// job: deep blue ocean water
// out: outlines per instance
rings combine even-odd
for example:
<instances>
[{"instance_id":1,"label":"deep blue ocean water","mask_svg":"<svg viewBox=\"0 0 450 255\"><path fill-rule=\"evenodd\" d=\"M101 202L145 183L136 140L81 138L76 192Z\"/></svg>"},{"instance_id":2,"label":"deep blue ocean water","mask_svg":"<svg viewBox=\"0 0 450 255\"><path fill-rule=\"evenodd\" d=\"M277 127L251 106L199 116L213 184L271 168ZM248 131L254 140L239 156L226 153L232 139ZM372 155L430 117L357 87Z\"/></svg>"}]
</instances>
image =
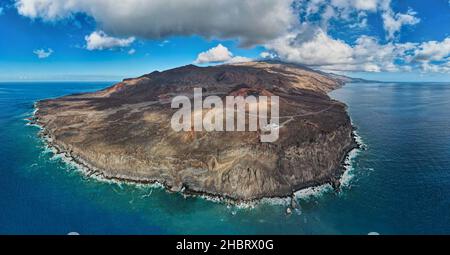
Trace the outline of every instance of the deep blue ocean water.
<instances>
[{"instance_id":1,"label":"deep blue ocean water","mask_svg":"<svg viewBox=\"0 0 450 255\"><path fill-rule=\"evenodd\" d=\"M348 104L351 117L367 149L352 159L352 166L346 176L347 183L339 194L329 191L299 194L301 210L286 216L286 205L267 201L250 208L231 206L197 197L185 197L180 194L168 193L160 188L103 182L86 177L72 166L53 156L37 136L38 128L26 125L25 119L33 113L33 104L36 100L78 92L97 90L111 83L0 83L0 234L66 234L73 231L82 234L296 234L366 234L373 231L382 234L450 234L450 84L434 83L368 83L350 84L330 94L335 98Z\"/></svg>"}]
</instances>

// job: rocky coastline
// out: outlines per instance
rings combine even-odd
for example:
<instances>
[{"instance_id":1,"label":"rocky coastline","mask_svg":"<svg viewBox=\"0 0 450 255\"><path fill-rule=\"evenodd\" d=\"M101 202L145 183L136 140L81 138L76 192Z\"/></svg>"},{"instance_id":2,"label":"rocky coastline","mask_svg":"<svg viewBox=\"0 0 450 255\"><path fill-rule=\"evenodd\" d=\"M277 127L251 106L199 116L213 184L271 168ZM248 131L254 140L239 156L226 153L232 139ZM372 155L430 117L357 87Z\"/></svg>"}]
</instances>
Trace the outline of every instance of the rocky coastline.
<instances>
[{"instance_id":1,"label":"rocky coastline","mask_svg":"<svg viewBox=\"0 0 450 255\"><path fill-rule=\"evenodd\" d=\"M343 104L338 104L339 108L339 112L343 117L338 124L336 128L328 128L328 133L324 132L309 134L309 141L302 140L303 144L299 145L298 140L296 145L292 146L290 139L282 140L280 144L274 145L283 148L288 148L285 150L293 155L312 155L304 152L310 148L312 152L327 153L324 149L335 141L336 136L343 141L343 144L333 149L331 157L336 157L335 162L328 163L329 168L325 174L318 174L312 178L305 178L301 181L290 181L288 187L280 186L279 191L273 189L269 191L248 193L243 192L234 194L232 189L222 193L218 185L214 186L217 190L212 189L205 184L205 187L201 187L204 183L199 184L183 176L181 183L177 183L160 172L160 176L156 175L135 175L124 172L111 171L103 168L81 153L80 146L71 139L61 139L67 132L79 140L78 133L70 129L60 132L68 125L58 125L60 120L64 119L63 123L79 127L79 123L85 123L85 120L80 120L78 111L75 115L64 107L71 109L84 109L86 98L86 94L74 95L57 99L37 102L35 106L36 110L30 122L41 127L40 135L45 141L49 147L55 148L56 151L63 154L85 169L87 176L98 176L105 179L110 180L143 184L147 184L158 183L162 185L168 190L174 192L182 192L187 195L204 195L218 198L235 203L255 201L264 198L287 197L292 196L297 191L305 188L318 186L330 183L335 190L339 190L340 182L339 180L345 170L344 162L348 156L350 151L360 148L356 141L352 126ZM294 88L296 93L312 93L313 98L317 96L321 100L333 102L324 94L344 84L343 80L335 80L335 86L315 88L315 91L309 88ZM285 67L280 64L270 64L264 63L263 67L256 63L257 67L252 67L251 71L258 69L283 72L292 71L292 66ZM119 84L98 92L89 94L87 98L95 100L103 97L107 94L108 99L118 95L113 95L117 90ZM57 109L60 113L61 109L66 114L56 117L52 110ZM286 164L298 163L299 166L305 163L298 159L290 161ZM123 110L123 102L108 108L117 108ZM156 111L145 104L144 111L149 112ZM147 98L133 103L142 105L142 102L149 101ZM256 145L256 149L259 153L262 146ZM318 121L311 124L320 125L322 120ZM92 104L90 104L87 111L92 111ZM304 74L295 73L299 76L303 78ZM261 180L255 175L254 180L255 178L257 182ZM316 74L311 70L306 70L306 72ZM206 168L211 167L206 164L201 167ZM130 79L123 82L135 81L135 79ZM239 77L245 80L249 77ZM256 184L253 190L258 189ZM132 106L132 111L137 109ZM241 69L244 67L238 66L236 67ZM190 73L192 68L188 67ZM152 92L150 94L157 94L161 94ZM318 78L313 76L313 80ZM320 90L320 95L316 92ZM127 100L128 105L131 100ZM325 103L318 101L322 105ZM305 106L310 107L310 105L305 104ZM203 80L203 77L197 79ZM118 118L122 121L124 118ZM274 148L268 148L269 151ZM71 102L75 102L74 106Z\"/></svg>"}]
</instances>

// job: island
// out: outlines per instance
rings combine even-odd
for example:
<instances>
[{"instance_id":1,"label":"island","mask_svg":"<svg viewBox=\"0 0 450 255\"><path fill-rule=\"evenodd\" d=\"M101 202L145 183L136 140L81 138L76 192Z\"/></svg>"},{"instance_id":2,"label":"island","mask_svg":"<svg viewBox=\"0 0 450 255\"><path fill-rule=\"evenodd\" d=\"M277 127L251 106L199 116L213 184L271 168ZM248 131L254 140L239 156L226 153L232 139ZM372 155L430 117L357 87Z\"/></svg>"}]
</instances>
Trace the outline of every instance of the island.
<instances>
[{"instance_id":1,"label":"island","mask_svg":"<svg viewBox=\"0 0 450 255\"><path fill-rule=\"evenodd\" d=\"M88 175L97 175L107 179L139 183L160 183L170 191L221 197L233 201L249 201L269 197L286 197L301 189L330 183L335 189L339 189L339 180L344 170L343 163L349 152L357 147L350 118L346 111L346 105L330 98L327 93L353 80L348 77L317 71L304 66L273 61L255 61L204 67L189 65L161 72L155 71L137 78L126 79L112 86L96 92L70 95L36 102L33 122L42 127L41 135L49 145L88 169ZM271 143L261 143L258 131L248 132L176 132L170 127L171 117L177 109L171 108L171 99L178 95L192 94L194 88L202 88L204 95L215 95L222 98L228 95L277 95L280 100L279 117L283 124L279 128L279 139Z\"/></svg>"}]
</instances>

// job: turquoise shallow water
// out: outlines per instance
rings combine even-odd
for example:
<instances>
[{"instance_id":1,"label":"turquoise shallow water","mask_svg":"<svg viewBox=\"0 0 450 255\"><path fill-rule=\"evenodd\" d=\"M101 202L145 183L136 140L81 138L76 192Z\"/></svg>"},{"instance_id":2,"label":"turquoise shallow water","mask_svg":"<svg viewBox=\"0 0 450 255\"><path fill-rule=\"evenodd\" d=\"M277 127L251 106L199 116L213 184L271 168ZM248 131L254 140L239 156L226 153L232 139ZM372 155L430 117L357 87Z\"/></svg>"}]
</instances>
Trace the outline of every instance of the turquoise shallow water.
<instances>
[{"instance_id":1,"label":"turquoise shallow water","mask_svg":"<svg viewBox=\"0 0 450 255\"><path fill-rule=\"evenodd\" d=\"M310 196L300 195L301 210L287 217L284 205L265 202L250 208L242 208L192 197L186 198L179 194L170 194L159 188L102 182L84 177L80 172L52 155L37 137L38 128L26 125L25 118L30 116L33 110L33 102L40 99L102 88L111 84L107 83L0 83L0 234L64 234L74 231L84 234L326 234L366 234L374 231L383 234L435 234L450 233L450 104L450 84L380 83L350 84L332 93L333 97L347 103L351 117L367 147L353 159L348 183L340 194L332 192L317 192Z\"/></svg>"}]
</instances>

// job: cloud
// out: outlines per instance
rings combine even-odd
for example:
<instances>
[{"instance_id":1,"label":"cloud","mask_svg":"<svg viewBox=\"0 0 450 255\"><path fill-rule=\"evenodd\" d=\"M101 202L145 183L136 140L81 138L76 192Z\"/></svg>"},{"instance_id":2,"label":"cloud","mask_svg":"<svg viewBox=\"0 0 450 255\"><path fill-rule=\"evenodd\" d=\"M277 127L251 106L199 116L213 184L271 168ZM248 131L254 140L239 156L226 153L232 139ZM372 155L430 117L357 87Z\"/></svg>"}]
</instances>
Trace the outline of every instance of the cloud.
<instances>
[{"instance_id":1,"label":"cloud","mask_svg":"<svg viewBox=\"0 0 450 255\"><path fill-rule=\"evenodd\" d=\"M418 14L410 9L407 13L394 13L391 9L387 9L382 15L384 29L386 30L388 39L394 39L396 34L400 31L403 26L408 25L414 25L420 22L420 19L415 16Z\"/></svg>"},{"instance_id":2,"label":"cloud","mask_svg":"<svg viewBox=\"0 0 450 255\"><path fill-rule=\"evenodd\" d=\"M335 7L342 10L349 11L350 9L354 9L360 11L376 11L378 7L380 1L378 0L331 0L330 4Z\"/></svg>"},{"instance_id":3,"label":"cloud","mask_svg":"<svg viewBox=\"0 0 450 255\"><path fill-rule=\"evenodd\" d=\"M47 51L44 49L37 49L33 51L34 55L35 53L39 59L43 59L48 58L51 54L52 56L53 50L49 48Z\"/></svg>"},{"instance_id":4,"label":"cloud","mask_svg":"<svg viewBox=\"0 0 450 255\"><path fill-rule=\"evenodd\" d=\"M217 46L210 49L204 52L200 53L195 61L195 63L199 64L210 63L214 63L223 62L227 61L231 59L233 55L228 49L221 44L218 44Z\"/></svg>"},{"instance_id":5,"label":"cloud","mask_svg":"<svg viewBox=\"0 0 450 255\"><path fill-rule=\"evenodd\" d=\"M339 40L332 39L331 37L327 36L323 30L319 29L313 32L309 31L303 31L296 33L294 32L276 40L266 45L267 48L274 51L282 59L291 62L303 63L309 65L313 65L317 66L327 64L333 64L346 63L351 56L351 47ZM307 35L302 37L297 36L301 33Z\"/></svg>"},{"instance_id":6,"label":"cloud","mask_svg":"<svg viewBox=\"0 0 450 255\"><path fill-rule=\"evenodd\" d=\"M407 63L411 66L418 66L422 72L429 72L450 73L450 36L441 41L430 41L421 43L415 48L414 53L406 58Z\"/></svg>"},{"instance_id":7,"label":"cloud","mask_svg":"<svg viewBox=\"0 0 450 255\"><path fill-rule=\"evenodd\" d=\"M208 0L197 0L193 1L179 0L154 0L150 1L134 0L103 0L99 1L87 0L73 0L69 1L53 0L16 0L16 7L21 15L32 18L39 18L49 21L71 17L77 13L84 13L94 18L100 26L99 28L109 34L116 36L133 36L143 38L153 39L176 35L198 35L209 38L232 39L236 38L240 40L242 45L248 46L264 42L275 38L286 32L297 19L291 7L293 0L218 0L214 1Z\"/></svg>"},{"instance_id":8,"label":"cloud","mask_svg":"<svg viewBox=\"0 0 450 255\"><path fill-rule=\"evenodd\" d=\"M429 72L436 73L450 73L450 62L440 65L428 63L429 62L425 62L420 65L420 67L422 72L427 73L431 73Z\"/></svg>"},{"instance_id":9,"label":"cloud","mask_svg":"<svg viewBox=\"0 0 450 255\"><path fill-rule=\"evenodd\" d=\"M165 46L167 37L176 36L198 35L208 39L237 39L241 46L260 45L265 48L261 58L277 58L281 60L309 65L323 70L338 71L366 71L371 72L412 70L414 67L424 71L445 71L450 69L449 58L449 49L450 39L439 42L435 41L419 43L399 43L401 34L405 26L414 26L420 22L419 14L412 9L402 12L393 9L391 0L214 0L195 0L191 1L179 0L154 0L150 1L134 0L72 0L68 1L56 0L16 0L16 8L21 15L35 19L41 19L48 21L71 18L78 13L83 13L95 19L98 31L86 36L86 49L97 50L130 47L136 38L157 39L161 41L160 46ZM249 58L233 55L229 49L220 44L200 54L194 62L198 64L217 63L230 63L250 60ZM372 36L366 36L363 32L370 28L368 21L377 20L383 27L386 41ZM351 37L347 37L345 41L332 36L344 34L346 30L351 31ZM341 31L336 31L336 23ZM134 53L132 49L127 53Z\"/></svg>"},{"instance_id":10,"label":"cloud","mask_svg":"<svg viewBox=\"0 0 450 255\"><path fill-rule=\"evenodd\" d=\"M229 49L221 44L218 44L217 46L210 49L204 52L201 52L198 56L194 63L198 64L215 63L233 63L246 62L251 61L251 59L246 57L238 56L233 56L233 55L229 50Z\"/></svg>"},{"instance_id":11,"label":"cloud","mask_svg":"<svg viewBox=\"0 0 450 255\"><path fill-rule=\"evenodd\" d=\"M260 53L260 57L264 59L272 59L276 58L276 55L274 53L265 51Z\"/></svg>"},{"instance_id":12,"label":"cloud","mask_svg":"<svg viewBox=\"0 0 450 255\"><path fill-rule=\"evenodd\" d=\"M391 0L298 0L296 5L302 22L293 29L281 36L264 44L267 49L278 58L285 61L309 65L323 70L336 71L357 71L376 72L387 71L391 72L410 69L404 61L412 56L417 44L413 43L396 43L394 39L398 36L403 26L417 24L421 20L416 17L417 13L410 9L405 13L396 13L391 6ZM334 21L340 22L339 30L346 26L350 29L365 29L368 24L368 13L375 13L379 14L386 34L387 42L383 44L374 36L360 35L350 42L334 38L329 33ZM263 58L270 55L264 54Z\"/></svg>"},{"instance_id":13,"label":"cloud","mask_svg":"<svg viewBox=\"0 0 450 255\"><path fill-rule=\"evenodd\" d=\"M133 48L129 50L128 53L130 55L132 55L136 53L136 50Z\"/></svg>"},{"instance_id":14,"label":"cloud","mask_svg":"<svg viewBox=\"0 0 450 255\"><path fill-rule=\"evenodd\" d=\"M326 71L353 71L376 72L390 72L419 70L423 72L429 72L450 73L450 36L441 41L430 41L419 43L406 42L404 43L390 42L382 45L377 38L363 35L357 38L354 44L349 44L343 41L333 38L320 28L308 26L301 31L294 32L265 45L266 48L279 59L290 62L304 64ZM269 52L263 52L261 56L264 57L268 56Z\"/></svg>"},{"instance_id":15,"label":"cloud","mask_svg":"<svg viewBox=\"0 0 450 255\"><path fill-rule=\"evenodd\" d=\"M320 14L322 21L328 21L333 18L335 19L350 20L356 16L370 12L374 12L378 11L380 6L382 2L387 0L310 0L305 3L301 4L300 10L307 18L311 17L315 19L315 14ZM300 2L305 2L304 0L300 0Z\"/></svg>"},{"instance_id":16,"label":"cloud","mask_svg":"<svg viewBox=\"0 0 450 255\"><path fill-rule=\"evenodd\" d=\"M413 61L423 62L438 61L445 61L449 60L450 56L450 36L440 42L436 41L432 41L424 42L416 49L412 58Z\"/></svg>"},{"instance_id":17,"label":"cloud","mask_svg":"<svg viewBox=\"0 0 450 255\"><path fill-rule=\"evenodd\" d=\"M171 42L168 40L163 40L162 42L158 44L158 46L163 47L169 43Z\"/></svg>"},{"instance_id":18,"label":"cloud","mask_svg":"<svg viewBox=\"0 0 450 255\"><path fill-rule=\"evenodd\" d=\"M314 23L314 19L317 19L317 14L319 14L321 19L320 22L322 29L327 30L327 27L330 20L334 20L347 21L350 28L364 28L367 24L367 13L380 13L387 40L393 40L399 33L403 26L410 26L418 24L420 20L414 10L410 9L405 13L395 13L391 6L391 0L312 0L304 4L300 5L300 11L308 22Z\"/></svg>"},{"instance_id":19,"label":"cloud","mask_svg":"<svg viewBox=\"0 0 450 255\"><path fill-rule=\"evenodd\" d=\"M122 39L109 36L105 33L102 31L96 31L85 37L86 43L86 49L91 50L100 50L117 48L121 48L130 46L135 40L135 38L133 37Z\"/></svg>"},{"instance_id":20,"label":"cloud","mask_svg":"<svg viewBox=\"0 0 450 255\"><path fill-rule=\"evenodd\" d=\"M246 57L240 56L236 56L232 58L225 62L225 63L229 64L238 63L248 62L253 60L253 59Z\"/></svg>"},{"instance_id":21,"label":"cloud","mask_svg":"<svg viewBox=\"0 0 450 255\"><path fill-rule=\"evenodd\" d=\"M354 45L350 45L343 41L333 38L320 28L306 27L302 31L294 32L282 38L280 38L266 45L267 48L276 53L277 57L285 61L304 64L324 70L333 71L364 71L369 72L392 71L398 71L400 67L396 65L396 61L404 58L413 50L415 45L410 43L397 44L393 43L384 44L380 44L375 37L365 36L360 36L356 41ZM307 35L302 37L298 34Z\"/></svg>"}]
</instances>

